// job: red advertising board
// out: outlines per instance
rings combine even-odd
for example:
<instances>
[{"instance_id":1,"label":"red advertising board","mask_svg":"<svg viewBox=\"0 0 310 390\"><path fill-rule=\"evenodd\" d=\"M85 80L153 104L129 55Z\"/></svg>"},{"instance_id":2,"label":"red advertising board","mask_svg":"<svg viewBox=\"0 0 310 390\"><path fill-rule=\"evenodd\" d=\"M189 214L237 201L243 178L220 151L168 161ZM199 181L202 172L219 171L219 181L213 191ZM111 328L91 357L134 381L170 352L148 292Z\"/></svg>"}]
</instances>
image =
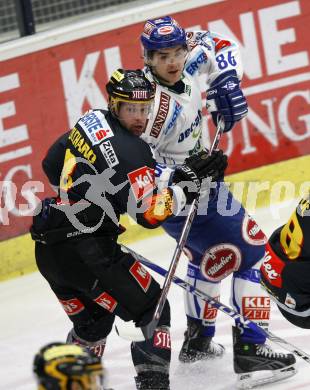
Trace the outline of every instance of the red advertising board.
<instances>
[{"instance_id":1,"label":"red advertising board","mask_svg":"<svg viewBox=\"0 0 310 390\"><path fill-rule=\"evenodd\" d=\"M51 143L61 134L70 128L82 113L91 107L100 108L106 105L105 83L113 70L118 67L133 68L142 67L141 52L139 37L143 23L136 24L58 45L0 62L0 191L1 197L0 220L0 241L26 232L30 223L30 217L24 217L37 199L51 191L41 169L41 161ZM256 0L246 1L229 0L177 13L173 15L185 28L210 29L230 36L239 42L244 60L244 79L242 85L248 98L249 114L226 138L222 145L230 156L229 173L236 172L307 154L310 149L310 50L308 32L310 21L310 2L306 0L283 1L271 0Z\"/></svg>"}]
</instances>

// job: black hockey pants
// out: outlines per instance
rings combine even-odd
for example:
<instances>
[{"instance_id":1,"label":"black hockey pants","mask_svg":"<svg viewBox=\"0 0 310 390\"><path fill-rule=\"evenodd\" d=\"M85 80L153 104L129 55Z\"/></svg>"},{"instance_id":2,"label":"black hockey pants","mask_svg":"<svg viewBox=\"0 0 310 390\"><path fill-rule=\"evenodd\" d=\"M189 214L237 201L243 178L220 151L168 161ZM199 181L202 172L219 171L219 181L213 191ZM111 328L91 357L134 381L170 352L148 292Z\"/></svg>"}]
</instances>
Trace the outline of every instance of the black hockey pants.
<instances>
[{"instance_id":1,"label":"black hockey pants","mask_svg":"<svg viewBox=\"0 0 310 390\"><path fill-rule=\"evenodd\" d=\"M125 321L132 320L141 325L149 322L160 292L160 286L142 266L129 255L122 252L115 238L104 236L87 235L48 245L36 241L36 259L38 267L41 273L49 283L70 319L73 323L76 334L83 339L91 342L99 340L107 336L111 330L116 314ZM159 325L170 326L170 312L168 303L160 321Z\"/></svg>"}]
</instances>

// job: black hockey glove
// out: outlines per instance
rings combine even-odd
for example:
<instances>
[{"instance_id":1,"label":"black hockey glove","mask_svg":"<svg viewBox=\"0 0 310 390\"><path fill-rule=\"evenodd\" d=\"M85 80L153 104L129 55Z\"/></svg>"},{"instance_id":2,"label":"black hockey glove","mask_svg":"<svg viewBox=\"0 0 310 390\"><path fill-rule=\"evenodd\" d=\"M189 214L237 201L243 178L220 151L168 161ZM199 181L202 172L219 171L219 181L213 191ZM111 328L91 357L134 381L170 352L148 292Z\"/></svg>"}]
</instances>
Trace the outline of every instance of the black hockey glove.
<instances>
[{"instance_id":1,"label":"black hockey glove","mask_svg":"<svg viewBox=\"0 0 310 390\"><path fill-rule=\"evenodd\" d=\"M239 85L240 83L237 74L235 70L230 70L221 74L211 83L210 87L207 91L207 109L208 107L208 100L212 100L214 99L216 107L216 111L211 112L212 118L215 126L217 126L219 118L223 118L225 126L224 128L224 132L228 132L232 129L236 122L240 120L247 115L248 109L247 102Z\"/></svg>"},{"instance_id":2,"label":"black hockey glove","mask_svg":"<svg viewBox=\"0 0 310 390\"><path fill-rule=\"evenodd\" d=\"M186 197L187 203L191 203L199 194L202 180L206 178L211 178L212 181L216 181L223 178L225 170L228 164L226 155L224 155L222 150L218 150L213 152L210 157L205 150L186 159L184 164L176 168L173 177L173 183L179 185L183 190Z\"/></svg>"}]
</instances>

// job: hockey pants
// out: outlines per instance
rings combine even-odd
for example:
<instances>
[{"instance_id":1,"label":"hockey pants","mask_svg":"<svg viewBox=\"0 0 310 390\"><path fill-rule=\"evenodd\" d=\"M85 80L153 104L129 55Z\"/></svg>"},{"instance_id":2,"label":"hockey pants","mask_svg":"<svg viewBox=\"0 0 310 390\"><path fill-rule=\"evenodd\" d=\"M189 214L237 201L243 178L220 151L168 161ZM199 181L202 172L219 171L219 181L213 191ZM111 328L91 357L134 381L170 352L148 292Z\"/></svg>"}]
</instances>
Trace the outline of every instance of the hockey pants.
<instances>
[{"instance_id":1,"label":"hockey pants","mask_svg":"<svg viewBox=\"0 0 310 390\"><path fill-rule=\"evenodd\" d=\"M265 236L256 223L246 212L240 203L234 199L224 183L220 183L217 188L216 193L210 200L204 198L200 199L198 212L193 222L186 245L185 253L189 259L187 275L187 281L194 286L215 298L220 298L220 282L215 281L209 282L204 275L204 268L205 260L210 254L217 260L231 256L239 261L238 269L232 275L231 303L238 312L264 327L268 327L270 311L270 300L260 285L260 278L259 265L264 253ZM188 293L185 293L185 310L187 316L201 321L204 326L204 336L213 336L215 332L216 310L206 303ZM182 230L186 216L186 209L184 215L172 218L163 224L164 229L169 235L178 240ZM243 338L254 343L264 343L264 338L248 329L243 329Z\"/></svg>"},{"instance_id":2,"label":"hockey pants","mask_svg":"<svg viewBox=\"0 0 310 390\"><path fill-rule=\"evenodd\" d=\"M132 320L138 325L144 325L150 321L160 293L160 286L143 267L128 254L123 253L117 244L107 243L107 237L96 237L87 235L82 237L68 240L52 245L47 245L36 242L36 259L38 267L41 273L49 283L73 325L74 333L78 338L86 343L93 343L104 339L112 330L115 314L126 321ZM147 371L152 370L153 365L158 370L168 371L170 360L170 338L169 334L170 320L170 312L169 303L167 302L152 341L137 343L133 347L133 358L134 364ZM153 364L150 355L159 357Z\"/></svg>"}]
</instances>

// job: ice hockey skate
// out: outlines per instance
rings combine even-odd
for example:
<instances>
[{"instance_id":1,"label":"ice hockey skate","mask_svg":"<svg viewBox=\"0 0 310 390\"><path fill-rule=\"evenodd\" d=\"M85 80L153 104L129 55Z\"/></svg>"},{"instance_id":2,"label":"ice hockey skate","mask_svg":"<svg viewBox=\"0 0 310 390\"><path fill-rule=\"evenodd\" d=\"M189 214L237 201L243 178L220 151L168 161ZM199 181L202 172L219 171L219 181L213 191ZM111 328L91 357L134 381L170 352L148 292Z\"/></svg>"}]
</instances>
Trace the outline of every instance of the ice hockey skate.
<instances>
[{"instance_id":1,"label":"ice hockey skate","mask_svg":"<svg viewBox=\"0 0 310 390\"><path fill-rule=\"evenodd\" d=\"M202 335L203 327L199 322L188 318L187 323L187 329L184 334L184 341L181 349L179 355L179 360L184 363L193 363L197 361L218 358L222 357L225 351L224 346L213 341L211 337L207 337Z\"/></svg>"},{"instance_id":2,"label":"ice hockey skate","mask_svg":"<svg viewBox=\"0 0 310 390\"><path fill-rule=\"evenodd\" d=\"M297 373L295 366L296 361L294 356L292 354L280 353L276 352L269 346L265 344L254 344L246 343L241 341L239 329L233 327L233 343L234 365L234 371L238 374L237 385L237 389L249 389L266 384L283 380L292 376Z\"/></svg>"}]
</instances>

